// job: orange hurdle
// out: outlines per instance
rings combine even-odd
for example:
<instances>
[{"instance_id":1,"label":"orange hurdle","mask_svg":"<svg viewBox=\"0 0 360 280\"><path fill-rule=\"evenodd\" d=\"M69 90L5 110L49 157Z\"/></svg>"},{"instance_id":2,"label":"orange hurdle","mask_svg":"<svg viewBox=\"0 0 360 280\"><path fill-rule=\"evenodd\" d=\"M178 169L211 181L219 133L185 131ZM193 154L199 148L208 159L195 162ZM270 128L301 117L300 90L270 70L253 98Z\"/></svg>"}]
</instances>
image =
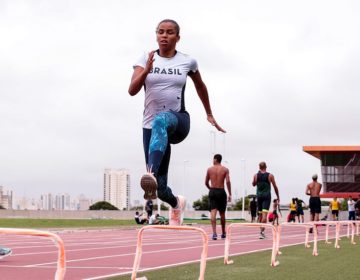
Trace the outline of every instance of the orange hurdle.
<instances>
[{"instance_id":1,"label":"orange hurdle","mask_svg":"<svg viewBox=\"0 0 360 280\"><path fill-rule=\"evenodd\" d=\"M186 226L178 226L158 225L148 225L141 228L138 233L137 248L133 266L133 269L131 278L132 280L141 279L146 279L145 277L137 278L136 277L137 272L139 269L142 253L142 237L145 230L151 229L174 230L191 231L195 231L199 232L202 236L203 242L203 249L201 254L200 271L199 280L204 280L205 271L206 267L206 260L208 252L208 237L206 233L203 229L194 227Z\"/></svg>"},{"instance_id":2,"label":"orange hurdle","mask_svg":"<svg viewBox=\"0 0 360 280\"><path fill-rule=\"evenodd\" d=\"M314 227L313 226L311 223L292 223L284 222L279 225L277 235L278 233L277 244L277 254L281 254L281 252L279 250L280 237L281 235L282 227L286 226L299 227L305 227L305 244L304 242L305 248L310 248L309 241L309 229Z\"/></svg>"},{"instance_id":3,"label":"orange hurdle","mask_svg":"<svg viewBox=\"0 0 360 280\"><path fill-rule=\"evenodd\" d=\"M51 238L57 246L58 248L58 254L57 269L55 275L55 280L63 280L65 275L66 266L65 261L65 252L63 240L57 235L53 233L44 231L27 229L2 228L0 228L0 233L5 234L19 235L23 235L28 236L28 235L42 237Z\"/></svg>"},{"instance_id":4,"label":"orange hurdle","mask_svg":"<svg viewBox=\"0 0 360 280\"><path fill-rule=\"evenodd\" d=\"M224 264L228 265L229 264L233 264L233 260L229 260L229 251L231 240L231 229L235 227L255 227L259 228L264 227L270 228L272 230L273 240L272 252L271 257L271 261L270 265L274 267L278 265L279 265L279 261L276 260L277 250L277 240L278 236L276 227L274 225L262 223L233 223L227 226L227 236L225 242L224 263Z\"/></svg>"}]
</instances>

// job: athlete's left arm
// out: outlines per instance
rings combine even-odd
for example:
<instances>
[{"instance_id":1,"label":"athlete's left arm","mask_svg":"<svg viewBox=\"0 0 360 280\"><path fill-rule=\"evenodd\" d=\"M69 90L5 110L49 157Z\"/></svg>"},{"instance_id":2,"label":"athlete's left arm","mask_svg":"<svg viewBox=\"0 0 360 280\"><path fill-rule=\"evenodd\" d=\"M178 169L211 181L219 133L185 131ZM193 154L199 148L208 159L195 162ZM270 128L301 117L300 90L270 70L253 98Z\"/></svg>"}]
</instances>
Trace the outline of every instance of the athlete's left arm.
<instances>
[{"instance_id":1,"label":"athlete's left arm","mask_svg":"<svg viewBox=\"0 0 360 280\"><path fill-rule=\"evenodd\" d=\"M229 172L228 168L226 171L226 177L225 177L228 193L228 202L231 202L232 199L231 184Z\"/></svg>"},{"instance_id":2,"label":"athlete's left arm","mask_svg":"<svg viewBox=\"0 0 360 280\"><path fill-rule=\"evenodd\" d=\"M207 88L205 84L202 79L199 71L195 71L197 72L189 72L189 74L188 74L193 81L198 95L202 103L207 114L207 119L212 125L216 127L216 129L220 131L225 133L226 131L218 125L212 113L209 97Z\"/></svg>"},{"instance_id":3,"label":"athlete's left arm","mask_svg":"<svg viewBox=\"0 0 360 280\"><path fill-rule=\"evenodd\" d=\"M274 188L275 192L277 196L278 201L280 204L280 198L278 188L276 184L274 176L271 174L269 175L269 179Z\"/></svg>"}]
</instances>

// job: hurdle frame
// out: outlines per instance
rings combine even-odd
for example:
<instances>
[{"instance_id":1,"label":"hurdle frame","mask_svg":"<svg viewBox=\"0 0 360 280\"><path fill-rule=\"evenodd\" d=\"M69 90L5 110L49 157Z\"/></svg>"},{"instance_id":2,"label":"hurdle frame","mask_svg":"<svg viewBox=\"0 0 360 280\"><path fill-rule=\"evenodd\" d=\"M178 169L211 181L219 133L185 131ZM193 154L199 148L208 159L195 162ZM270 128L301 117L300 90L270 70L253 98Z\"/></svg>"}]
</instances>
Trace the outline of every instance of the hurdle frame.
<instances>
[{"instance_id":1,"label":"hurdle frame","mask_svg":"<svg viewBox=\"0 0 360 280\"><path fill-rule=\"evenodd\" d=\"M231 229L235 227L255 227L259 228L263 227L272 229L273 241L271 260L270 265L274 267L279 265L279 261L276 260L277 250L277 237L278 239L277 229L274 225L262 223L233 223L227 226L227 234L225 242L224 259L224 264L227 265L235 263L234 262L234 261L229 259L229 252L231 241Z\"/></svg>"},{"instance_id":2,"label":"hurdle frame","mask_svg":"<svg viewBox=\"0 0 360 280\"><path fill-rule=\"evenodd\" d=\"M132 280L141 279L147 279L145 278L136 278L137 272L139 268L142 255L142 240L143 234L145 230L154 229L166 230L185 231L196 231L200 233L202 237L203 243L203 247L201 255L200 268L199 280L204 280L205 273L206 267L206 262L208 251L208 237L206 233L203 229L195 227L187 226L180 226L158 225L148 225L141 228L138 233L137 243L137 247L135 256L134 260L133 269L131 277Z\"/></svg>"},{"instance_id":3,"label":"hurdle frame","mask_svg":"<svg viewBox=\"0 0 360 280\"><path fill-rule=\"evenodd\" d=\"M43 237L52 239L55 244L58 248L58 254L57 267L54 280L63 280L65 276L66 268L66 261L64 243L63 241L57 234L46 231L35 230L29 229L25 229L19 228L21 229L9 228L0 228L0 234L18 235Z\"/></svg>"},{"instance_id":4,"label":"hurdle frame","mask_svg":"<svg viewBox=\"0 0 360 280\"><path fill-rule=\"evenodd\" d=\"M280 249L279 251L280 246L280 242L282 229L284 226L289 227L305 227L305 240L304 244L305 248L309 248L311 247L309 243L309 229L314 227L313 226L311 223L296 223L282 222L278 227L277 235L278 233L277 242L277 254L280 255L281 253Z\"/></svg>"}]
</instances>

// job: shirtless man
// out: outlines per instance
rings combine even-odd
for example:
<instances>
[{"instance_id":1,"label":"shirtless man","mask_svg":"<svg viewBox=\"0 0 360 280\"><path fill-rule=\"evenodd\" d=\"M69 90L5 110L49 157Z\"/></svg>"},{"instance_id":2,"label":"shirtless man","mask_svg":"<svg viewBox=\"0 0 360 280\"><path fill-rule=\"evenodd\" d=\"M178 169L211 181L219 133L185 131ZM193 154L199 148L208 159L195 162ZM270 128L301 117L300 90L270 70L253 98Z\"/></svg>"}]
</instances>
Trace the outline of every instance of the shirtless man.
<instances>
[{"instance_id":1,"label":"shirtless man","mask_svg":"<svg viewBox=\"0 0 360 280\"><path fill-rule=\"evenodd\" d=\"M312 177L313 182L307 185L306 191L306 195L310 195L309 203L310 213L310 217L311 221L319 221L319 216L321 212L321 206L320 193L322 186L323 185L317 182L318 177L315 173ZM312 233L312 227L309 232Z\"/></svg>"},{"instance_id":2,"label":"shirtless man","mask_svg":"<svg viewBox=\"0 0 360 280\"><path fill-rule=\"evenodd\" d=\"M222 157L220 154L215 154L213 160L213 167L208 168L205 180L205 184L209 191L209 198L211 214L211 221L213 232L212 240L217 240L216 223L216 217L217 211L219 211L221 220L222 232L221 238L226 238L225 223L225 213L227 202L231 202L231 185L229 173L229 169L221 165ZM224 188L224 181L226 181L227 188L228 192L228 197ZM210 180L211 184L208 184Z\"/></svg>"}]
</instances>

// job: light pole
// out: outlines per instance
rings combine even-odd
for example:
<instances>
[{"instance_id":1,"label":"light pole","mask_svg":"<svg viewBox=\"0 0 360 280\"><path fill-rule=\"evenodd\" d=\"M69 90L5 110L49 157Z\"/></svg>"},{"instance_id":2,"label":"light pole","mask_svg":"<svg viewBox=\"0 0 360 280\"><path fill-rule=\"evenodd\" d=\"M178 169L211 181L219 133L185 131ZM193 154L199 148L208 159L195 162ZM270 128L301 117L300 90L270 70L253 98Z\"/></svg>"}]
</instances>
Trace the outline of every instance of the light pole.
<instances>
[{"instance_id":1,"label":"light pole","mask_svg":"<svg viewBox=\"0 0 360 280\"><path fill-rule=\"evenodd\" d=\"M245 196L246 180L245 176L246 172L246 162L245 158L242 158L241 161L243 164L243 184L242 201L242 212L241 216L243 220L244 218L245 202Z\"/></svg>"},{"instance_id":2,"label":"light pole","mask_svg":"<svg viewBox=\"0 0 360 280\"><path fill-rule=\"evenodd\" d=\"M210 146L212 155L214 155L216 152L216 131L209 131L210 135Z\"/></svg>"},{"instance_id":3,"label":"light pole","mask_svg":"<svg viewBox=\"0 0 360 280\"><path fill-rule=\"evenodd\" d=\"M182 191L182 195L184 195L186 180L186 176L185 178L186 174L186 164L189 163L189 160L184 160L183 163L183 178Z\"/></svg>"}]
</instances>

